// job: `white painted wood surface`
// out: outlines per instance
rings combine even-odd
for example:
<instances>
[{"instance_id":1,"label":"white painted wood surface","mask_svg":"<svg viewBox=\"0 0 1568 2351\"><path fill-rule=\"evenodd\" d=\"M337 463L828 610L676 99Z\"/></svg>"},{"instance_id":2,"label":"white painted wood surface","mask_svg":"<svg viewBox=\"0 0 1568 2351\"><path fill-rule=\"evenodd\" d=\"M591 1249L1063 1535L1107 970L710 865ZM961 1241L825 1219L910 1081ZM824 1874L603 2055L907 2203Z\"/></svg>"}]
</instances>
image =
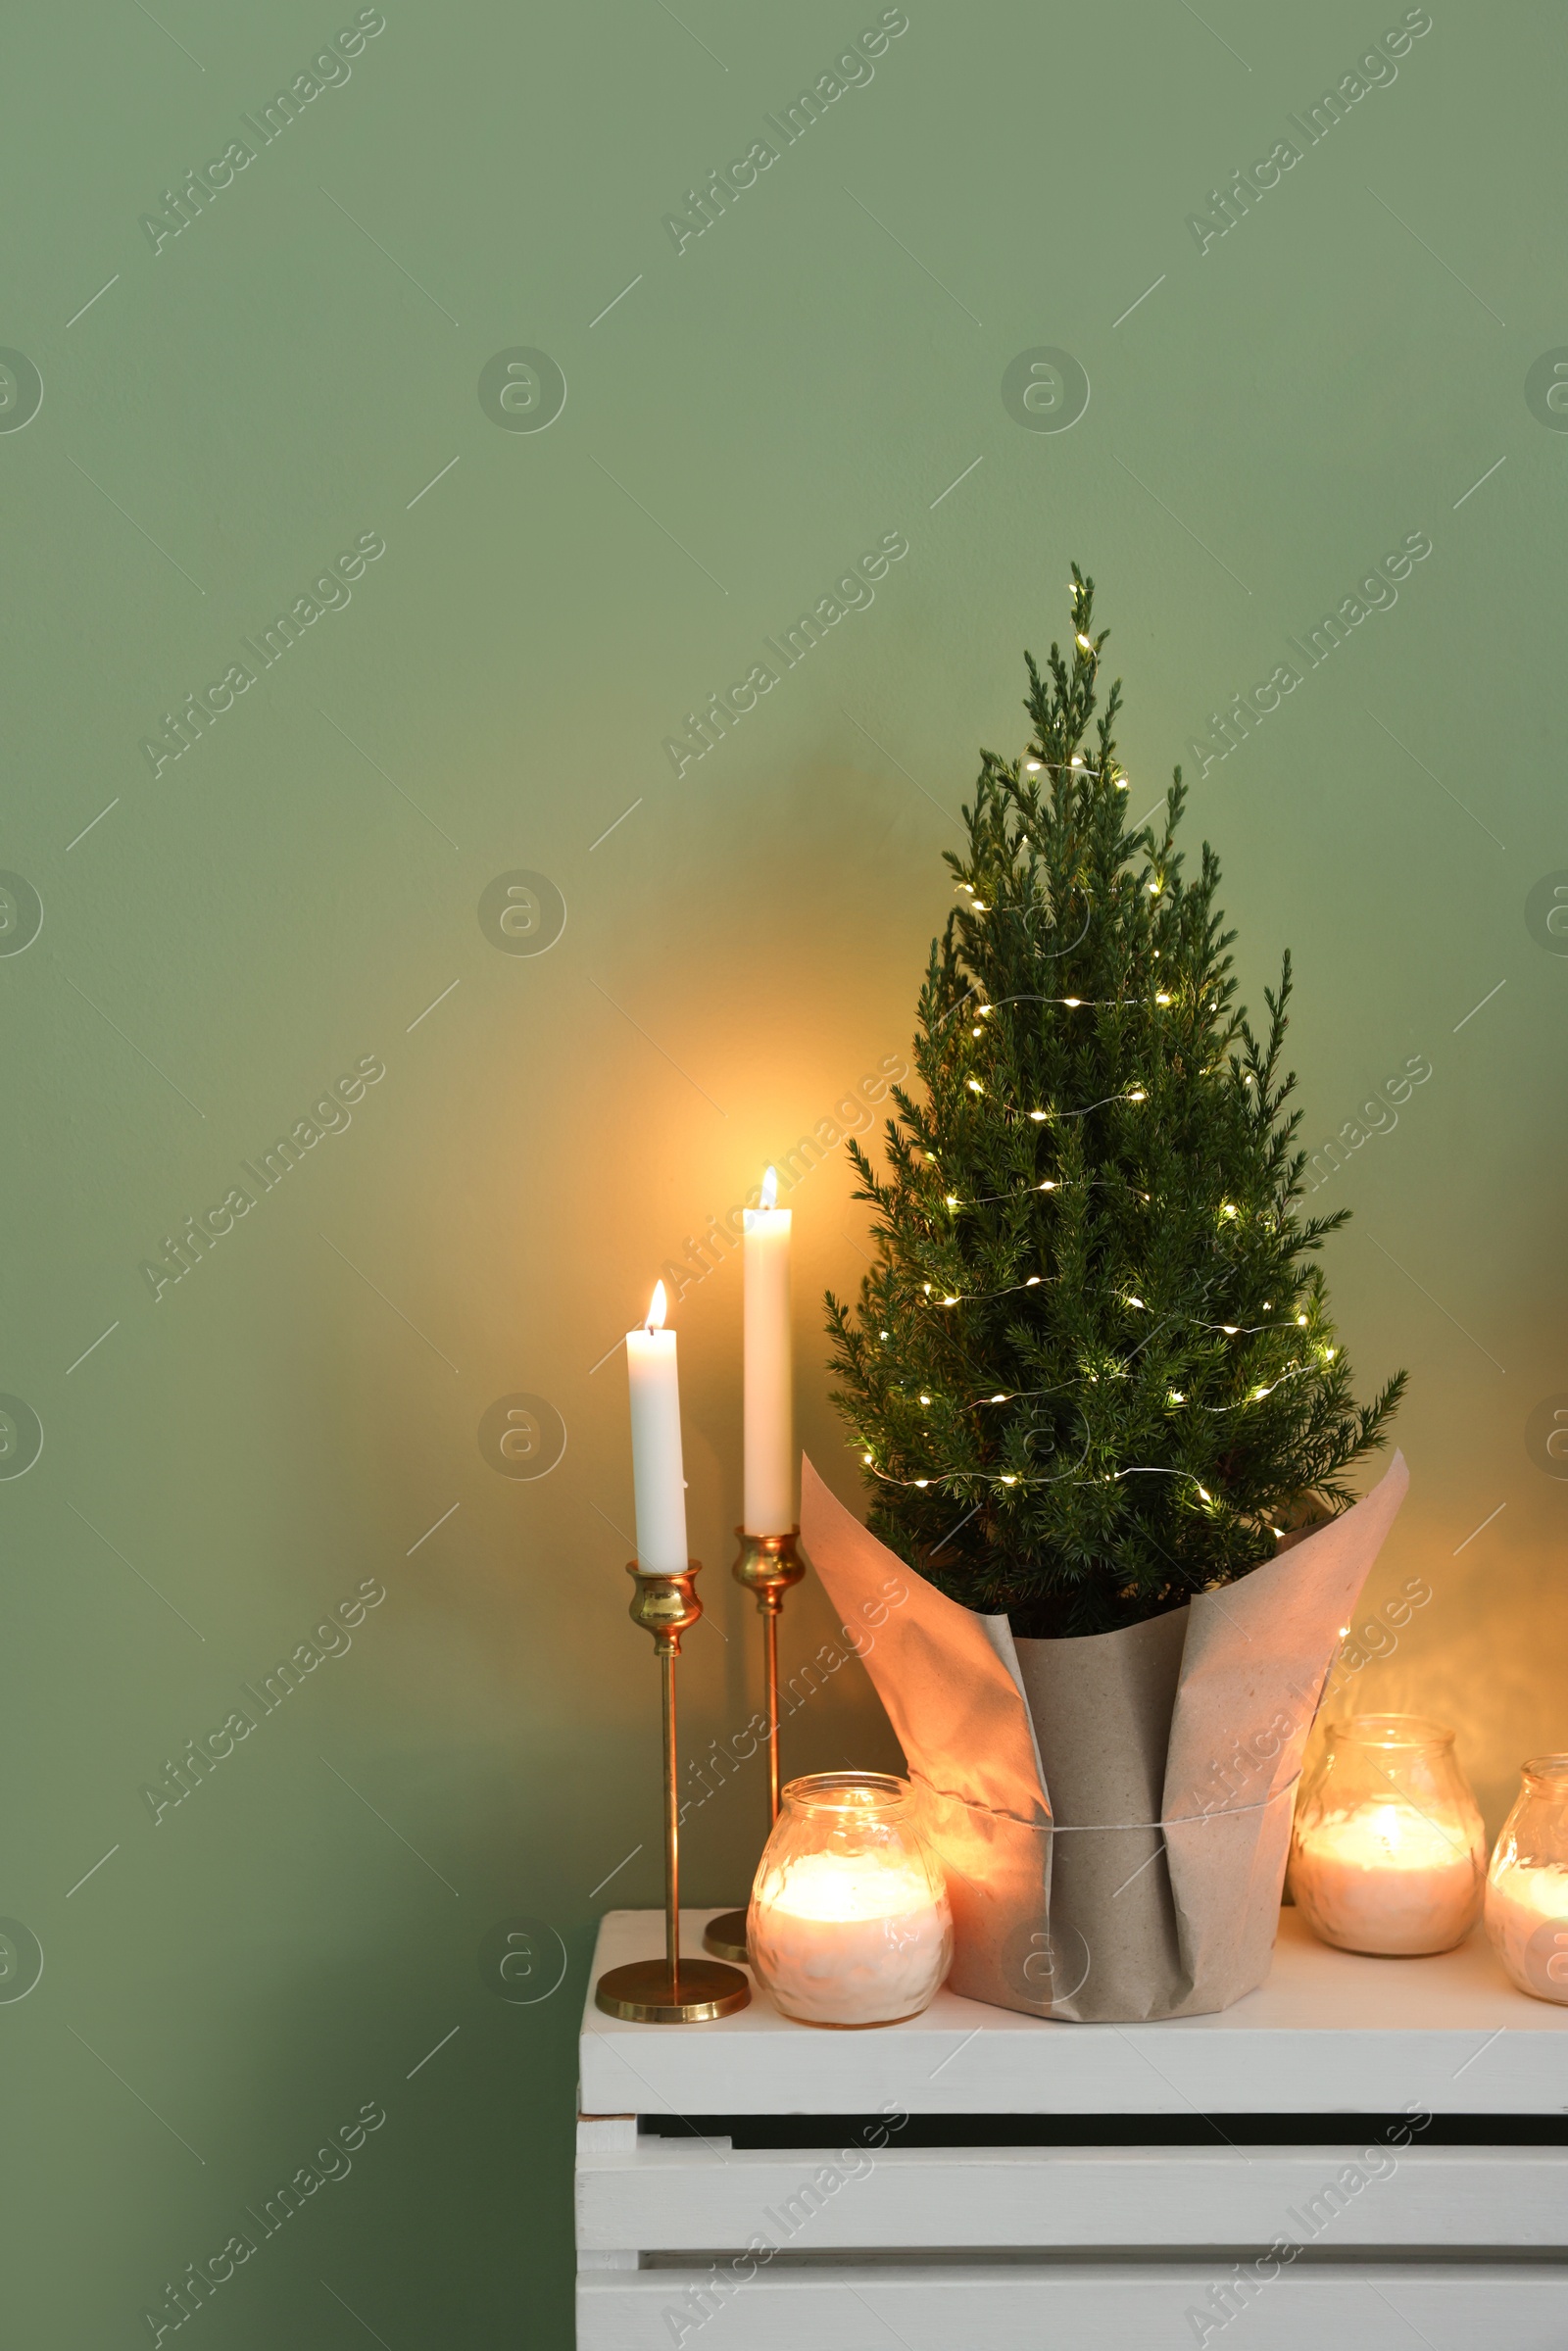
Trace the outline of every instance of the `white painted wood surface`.
<instances>
[{"instance_id":1,"label":"white painted wood surface","mask_svg":"<svg viewBox=\"0 0 1568 2351\"><path fill-rule=\"evenodd\" d=\"M829 2248L1250 2246L1318 2235L1325 2246L1568 2248L1568 2148L1335 2146L1108 2148L847 2148L829 2141L815 2151L736 2151L727 2142L646 2138L628 2153L580 2156L577 2177L578 2245L582 2249L701 2250L745 2246L758 2234L802 2253Z\"/></svg>"},{"instance_id":2,"label":"white painted wood surface","mask_svg":"<svg viewBox=\"0 0 1568 2351\"><path fill-rule=\"evenodd\" d=\"M1568 2008L1532 1999L1509 1985L1479 1930L1458 1951L1427 1959L1374 1959L1329 1950L1286 1909L1269 1983L1220 2015L1142 2025L1079 2025L1039 2020L941 1993L926 2014L906 2025L858 2033L823 2032L783 2019L760 1986L745 2012L689 2028L624 2024L587 2007L580 2048L580 2107L588 2114L948 2113L1393 2113L1413 2105L1446 2113L1568 2115ZM659 1913L616 1911L602 1920L594 1973L662 1948ZM699 1954L707 1910L683 1914L683 1948Z\"/></svg>"},{"instance_id":3,"label":"white painted wood surface","mask_svg":"<svg viewBox=\"0 0 1568 2351\"><path fill-rule=\"evenodd\" d=\"M582 2032L577 2184L579 2351L1568 2351L1568 2147L1506 2144L1507 2116L1568 2117L1568 2012L1513 1991L1481 1938L1435 1960L1376 1961L1326 1950L1286 1911L1270 1983L1222 2016L1126 2027L1052 2024L942 1995L924 2018L877 2033L821 2033L781 2018L760 1988L742 2015L692 2028L624 2025L588 2007ZM828 2118L881 2116L1187 2117L1194 2145L913 2147L839 2144ZM1393 2115L1497 2116L1497 2139L1472 2146L1398 2145L1348 2130L1331 2144L1205 2145L1204 2115ZM801 2117L825 2118L820 2148L737 2150L730 2139L639 2135L636 2117ZM594 1972L660 1949L659 1915L613 1912L603 1923ZM697 1953L707 1912L686 1914L684 1947ZM1267 2248L1283 2242L1303 2248L1271 2275Z\"/></svg>"},{"instance_id":4,"label":"white painted wood surface","mask_svg":"<svg viewBox=\"0 0 1568 2351\"><path fill-rule=\"evenodd\" d=\"M1240 2317L1202 2336L1188 2313L1205 2311L1210 2286L1227 2276L1223 2267L1098 2264L1052 2270L985 2265L916 2273L871 2262L852 2272L776 2272L719 2301L706 2273L644 2271L624 2279L587 2278L579 2287L578 2351L1179 2351L1202 2341L1216 2351L1561 2351L1568 2340L1568 2294L1561 2271L1530 2267L1501 2276L1491 2268L1462 2263L1441 2270L1408 2264L1290 2270L1262 2290ZM713 2314L705 2320L690 2295L706 2290Z\"/></svg>"}]
</instances>

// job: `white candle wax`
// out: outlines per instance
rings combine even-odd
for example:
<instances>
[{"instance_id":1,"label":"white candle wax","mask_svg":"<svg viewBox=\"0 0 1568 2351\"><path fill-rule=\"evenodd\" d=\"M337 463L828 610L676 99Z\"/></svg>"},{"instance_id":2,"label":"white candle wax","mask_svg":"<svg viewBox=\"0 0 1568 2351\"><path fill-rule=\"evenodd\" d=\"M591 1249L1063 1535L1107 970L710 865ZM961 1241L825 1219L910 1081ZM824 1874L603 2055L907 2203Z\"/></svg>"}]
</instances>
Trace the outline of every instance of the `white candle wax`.
<instances>
[{"instance_id":1,"label":"white candle wax","mask_svg":"<svg viewBox=\"0 0 1568 2351\"><path fill-rule=\"evenodd\" d=\"M806 1854L766 1879L750 1906L748 1939L755 1968L784 2013L808 2024L874 2027L920 2013L940 1986L951 1955L951 1920L945 1895L936 1900L927 1875L908 1863L879 1864L875 1859L819 1851Z\"/></svg>"},{"instance_id":2,"label":"white candle wax","mask_svg":"<svg viewBox=\"0 0 1568 2351\"><path fill-rule=\"evenodd\" d=\"M679 1404L676 1334L663 1328L665 1302L662 1283L657 1285L646 1325L626 1334L630 1401L638 1564L660 1573L684 1572L689 1563Z\"/></svg>"},{"instance_id":3,"label":"white candle wax","mask_svg":"<svg viewBox=\"0 0 1568 2351\"><path fill-rule=\"evenodd\" d=\"M777 1182L771 1167L762 1188L764 1204L744 1213L744 1529L757 1536L787 1533L797 1525L790 1298L791 1213L771 1204Z\"/></svg>"},{"instance_id":4,"label":"white candle wax","mask_svg":"<svg viewBox=\"0 0 1568 2351\"><path fill-rule=\"evenodd\" d=\"M1553 1864L1514 1865L1488 1886L1486 1896L1487 1932L1507 1974L1520 1988L1540 1998L1568 2005L1568 1868Z\"/></svg>"},{"instance_id":5,"label":"white candle wax","mask_svg":"<svg viewBox=\"0 0 1568 2351\"><path fill-rule=\"evenodd\" d=\"M1464 1937L1478 1913L1483 1882L1482 1856L1470 1847L1464 1830L1433 1820L1405 1805L1389 1802L1300 1828L1291 1864L1291 1888L1313 1933L1338 1947L1379 1955L1419 1955L1448 1950Z\"/></svg>"}]
</instances>

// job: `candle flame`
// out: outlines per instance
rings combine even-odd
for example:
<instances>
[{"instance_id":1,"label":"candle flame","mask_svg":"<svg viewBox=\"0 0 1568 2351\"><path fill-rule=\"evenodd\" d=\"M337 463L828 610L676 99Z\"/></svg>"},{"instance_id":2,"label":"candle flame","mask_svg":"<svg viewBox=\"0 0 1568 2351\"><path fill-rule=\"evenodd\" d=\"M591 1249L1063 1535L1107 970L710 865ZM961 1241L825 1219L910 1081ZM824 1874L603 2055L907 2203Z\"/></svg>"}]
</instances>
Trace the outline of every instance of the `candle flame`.
<instances>
[{"instance_id":1,"label":"candle flame","mask_svg":"<svg viewBox=\"0 0 1568 2351\"><path fill-rule=\"evenodd\" d=\"M939 1898L930 1879L919 1863L880 1858L877 1854L848 1854L820 1850L804 1854L790 1864L770 1870L757 1897L763 1913L780 1913L832 1926L935 1913Z\"/></svg>"},{"instance_id":2,"label":"candle flame","mask_svg":"<svg viewBox=\"0 0 1568 2351\"><path fill-rule=\"evenodd\" d=\"M777 1176L775 1167L769 1165L765 1172L760 1189L762 1207L771 1210L776 1206L777 1197Z\"/></svg>"},{"instance_id":3,"label":"candle flame","mask_svg":"<svg viewBox=\"0 0 1568 2351\"><path fill-rule=\"evenodd\" d=\"M664 1328L667 1306L664 1287L662 1280L656 1284L646 1318L646 1327L650 1333Z\"/></svg>"}]
</instances>

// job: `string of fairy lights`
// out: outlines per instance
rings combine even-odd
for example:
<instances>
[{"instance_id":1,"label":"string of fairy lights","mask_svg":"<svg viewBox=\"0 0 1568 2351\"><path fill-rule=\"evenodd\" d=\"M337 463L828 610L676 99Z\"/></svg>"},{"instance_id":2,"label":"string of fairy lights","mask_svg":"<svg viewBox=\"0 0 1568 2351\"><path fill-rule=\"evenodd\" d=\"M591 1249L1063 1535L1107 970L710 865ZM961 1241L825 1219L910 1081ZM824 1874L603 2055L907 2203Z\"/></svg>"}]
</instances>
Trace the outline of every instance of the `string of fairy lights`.
<instances>
[{"instance_id":1,"label":"string of fairy lights","mask_svg":"<svg viewBox=\"0 0 1568 2351\"><path fill-rule=\"evenodd\" d=\"M962 1481L970 1485L985 1483L1009 1488L1039 1489L1065 1482L1081 1470L1089 1449L1087 1442L1084 1451L1070 1467L1052 1478L1026 1477L1013 1473L1002 1473L988 1478L982 1472L949 1472L926 1478L899 1479L879 1469L868 1451L862 1457L880 1483L904 1488L924 1490L932 1486ZM1110 1486L1136 1476L1162 1476L1187 1480L1206 1506L1224 1508L1192 1472L1166 1465L1130 1465L1116 1471L1103 1473L1088 1482ZM1270 1526L1276 1537L1282 1537L1287 1530Z\"/></svg>"},{"instance_id":2,"label":"string of fairy lights","mask_svg":"<svg viewBox=\"0 0 1568 2351\"><path fill-rule=\"evenodd\" d=\"M1088 1438L1080 1460L1048 1477L971 1468L938 1470L924 1477L899 1477L879 1465L872 1450L863 1450L863 1462L881 1484L923 1491L956 1483L971 1491L977 1484L1007 1489L1044 1489L1063 1483L1081 1469L1091 1442ZM1172 1408L1189 1407L1215 1416L1261 1403L1287 1383L1334 1360L1338 1350L1327 1344L1316 1350L1317 1362L1298 1360L1288 1364L1272 1382L1255 1384L1248 1395L1212 1406L1196 1402L1180 1390L1167 1390L1166 1402ZM1172 1313L1161 1316L1159 1328L1179 1321L1187 1327L1233 1338L1261 1336L1264 1332L1306 1329L1309 1318L1305 1313L1242 1326L1198 1315ZM985 1293L938 1292L933 1282L922 1283L922 1296L942 1309L989 1301L1048 1284L1051 1277L1035 1274L1018 1283ZM1207 1509L1223 1508L1193 1471L1167 1465L1136 1464L1098 1475L1094 1482L1113 1485L1133 1476L1153 1475L1185 1479ZM966 1399L966 1409L978 1409L1066 1393L1084 1383L1069 1381L1049 1389L1000 1391ZM1010 1194L981 1197L971 1203L955 1195L944 1196L946 1206L980 1205L1062 1188L1055 1179L1020 1189ZM1122 1304L1136 1312L1152 1311L1136 1291L1121 1292ZM1086 1111L1119 1100L1145 1099L1143 1088L1086 1106ZM1230 1222L1240 1214L1235 1202L1221 1202L1219 1215ZM936 1398L922 1391L919 1403L928 1408ZM890 1344L892 1333L883 1329L878 1338ZM940 1154L930 1150L924 1154L934 1162ZM1087 1382L1098 1385L1098 1375L1090 1373ZM1285 1531L1274 1526L1277 1539Z\"/></svg>"},{"instance_id":3,"label":"string of fairy lights","mask_svg":"<svg viewBox=\"0 0 1568 2351\"><path fill-rule=\"evenodd\" d=\"M1334 1361L1339 1349L1326 1344L1316 1349L1317 1362L1298 1359L1287 1365L1273 1381L1254 1385L1247 1395L1213 1406L1197 1402L1180 1390L1166 1390L1166 1405L1216 1415L1248 1408L1265 1400L1288 1382ZM925 1477L900 1478L881 1468L868 1448L861 1457L881 1483L923 1490L952 1481L1030 1488L1060 1484L1072 1469L1043 1479L971 1468L942 1471ZM1249 1325L1237 1325L1174 1311L1161 1316L1157 1329L1175 1323L1231 1338L1259 1336L1266 1332L1306 1329L1310 1318L1305 1314ZM1098 1374L1089 1373L1084 1381L1068 1381L1045 1389L998 1391L965 1399L963 1409L980 1409L1068 1393L1085 1384L1098 1385ZM922 1294L944 1308L989 1300L1044 1285L1046 1277L1035 1275L1018 1284L988 1293L936 1295L934 1284L922 1284ZM1193 1472L1155 1465L1133 1465L1099 1480L1110 1484L1130 1475L1154 1474L1186 1477L1207 1506L1214 1500ZM1121 1293L1123 1304L1133 1311L1151 1312L1146 1300L1133 1292ZM919 1405L929 1408L936 1400L929 1392L918 1392ZM883 1344L891 1343L891 1331L881 1330L878 1337Z\"/></svg>"},{"instance_id":4,"label":"string of fairy lights","mask_svg":"<svg viewBox=\"0 0 1568 2351\"><path fill-rule=\"evenodd\" d=\"M924 1477L899 1477L879 1466L871 1449L863 1449L862 1461L881 1484L920 1490L956 1483L972 1490L977 1484L1029 1490L1058 1485L1081 1469L1092 1442L1087 1438L1083 1455L1065 1470L1049 1477L1030 1477L1014 1472L990 1472L977 1468L938 1470ZM1195 1403L1180 1390L1167 1390L1166 1405L1216 1414L1248 1408L1265 1400L1288 1382L1334 1360L1339 1349L1326 1344L1317 1349L1317 1362L1298 1360L1288 1365L1273 1382L1256 1384L1248 1395L1214 1406ZM1222 1507L1193 1471L1167 1465L1139 1464L1101 1474L1094 1482L1110 1485L1136 1475L1162 1475L1186 1480L1207 1508ZM966 1400L965 1409L1015 1402L1073 1391L1085 1383L1072 1380L1048 1389L998 1392ZM1304 1327L1308 1319L1303 1313L1287 1322L1242 1326L1219 1324L1189 1316L1164 1317L1231 1336L1251 1336L1266 1330ZM937 1400L929 1392L919 1392L918 1401L927 1408ZM1088 1374L1088 1383L1098 1384L1097 1374ZM1140 1306L1144 1301L1128 1298L1127 1303ZM1278 1538L1286 1531L1274 1526L1271 1530Z\"/></svg>"},{"instance_id":5,"label":"string of fairy lights","mask_svg":"<svg viewBox=\"0 0 1568 2351\"><path fill-rule=\"evenodd\" d=\"M1245 1408L1250 1403L1262 1400L1289 1380L1312 1369L1313 1365L1298 1362L1291 1365L1271 1384L1255 1386L1249 1396L1214 1405L1194 1404L1194 1408L1213 1415ZM1068 1393L1080 1384L1075 1381L1066 1381L1048 1388L1002 1392L967 1399L966 1409L976 1409ZM1187 1405L1191 1399L1181 1391L1167 1390L1166 1402L1174 1406ZM917 1400L925 1407L936 1400L927 1393L921 1392ZM1325 1358L1332 1358L1336 1350L1328 1347L1324 1352ZM1089 1374L1090 1383L1098 1383L1098 1375Z\"/></svg>"},{"instance_id":6,"label":"string of fairy lights","mask_svg":"<svg viewBox=\"0 0 1568 2351\"><path fill-rule=\"evenodd\" d=\"M901 1478L879 1465L872 1449L863 1449L863 1463L882 1484L920 1491L946 1486L1041 1489L1062 1484L1082 1470L1093 1441L1090 1435L1077 1461L1049 1477L972 1468L936 1470L927 1476ZM1101 999L1022 993L979 1003L969 1034L978 1041L985 1033L982 1024L1009 1005L1026 1004L1064 1009L1121 1009L1144 1004L1166 1009L1176 1001L1175 990ZM1115 1104L1139 1104L1150 1099L1146 1086L1131 1087L1076 1108L1032 1107L1021 1113L1017 1105L990 1096L985 1081L970 1073L963 1086L1004 1118L1054 1124L1081 1120ZM1292 1361L1272 1382L1255 1384L1247 1395L1215 1405L1200 1404L1175 1388L1166 1391L1167 1407L1223 1415L1261 1403L1287 1383L1333 1361L1338 1351L1332 1345L1315 1348L1315 1359ZM1101 1178L1070 1180L1052 1178L990 1196L943 1195L943 1204L953 1212L1099 1185L1125 1191L1151 1205L1150 1194ZM1192 1471L1170 1465L1135 1464L1096 1474L1091 1482L1107 1486L1145 1475L1184 1480L1210 1513L1225 1508ZM1288 1319L1241 1326L1193 1315L1165 1315L1157 1328L1175 1322L1234 1339L1308 1327L1308 1315L1299 1313ZM1049 1284L1054 1278L1037 1273L1004 1288L984 1293L938 1292L932 1282L922 1284L922 1296L942 1310L990 1301ZM966 1399L963 1409L980 1409L1067 1393L1098 1382L1097 1373L1051 1388L1000 1391ZM1027 755L1020 763L1024 775L1050 774L1096 780L1104 772L1074 753L1067 760L1050 761ZM969 881L959 881L974 915L997 911ZM958 1016L976 992L972 989L941 1018L935 1033ZM1111 763L1107 773L1117 792L1131 789L1131 777ZM1056 959L1071 948L1045 949L1030 941L1031 952L1042 960ZM1146 883L1149 895L1157 900L1165 893L1165 877L1156 872ZM1080 630L1075 642L1092 662L1098 661L1098 647ZM1125 1291L1121 1302L1134 1311L1151 1312L1142 1297ZM1227 1221L1239 1218L1235 1202L1221 1202L1219 1213ZM919 1392L919 1405L929 1408L937 1400L929 1392ZM941 1152L927 1146L924 1158L935 1168ZM1205 1008L1216 1016L1221 1007L1218 996ZM1088 909L1074 948L1088 932ZM892 1333L883 1329L879 1340L889 1344ZM1278 1539L1286 1530L1271 1526Z\"/></svg>"}]
</instances>

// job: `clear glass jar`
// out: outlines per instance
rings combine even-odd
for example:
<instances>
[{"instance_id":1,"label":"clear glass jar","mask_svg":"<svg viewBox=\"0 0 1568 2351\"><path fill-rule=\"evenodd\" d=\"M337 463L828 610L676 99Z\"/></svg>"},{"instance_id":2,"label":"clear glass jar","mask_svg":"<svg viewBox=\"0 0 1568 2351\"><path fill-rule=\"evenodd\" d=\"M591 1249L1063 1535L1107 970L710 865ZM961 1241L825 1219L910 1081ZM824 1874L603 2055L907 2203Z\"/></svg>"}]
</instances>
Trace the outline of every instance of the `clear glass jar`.
<instances>
[{"instance_id":1,"label":"clear glass jar","mask_svg":"<svg viewBox=\"0 0 1568 2351\"><path fill-rule=\"evenodd\" d=\"M753 1970L784 2014L804 2023L846 2029L901 2022L925 2010L946 1978L953 1956L952 1919L942 1870L919 1828L917 1797L908 1783L892 1775L841 1771L793 1780L783 1789L780 1813L757 1871L748 1917L748 1944Z\"/></svg>"},{"instance_id":2,"label":"clear glass jar","mask_svg":"<svg viewBox=\"0 0 1568 2351\"><path fill-rule=\"evenodd\" d=\"M1481 1909L1486 1863L1485 1827L1453 1751L1453 1732L1419 1716L1362 1715L1330 1722L1317 1761L1304 1774L1298 1797L1291 1848L1290 1883L1296 1904L1316 1935L1333 1946L1377 1955L1423 1955L1450 1949L1465 1937Z\"/></svg>"},{"instance_id":3,"label":"clear glass jar","mask_svg":"<svg viewBox=\"0 0 1568 2351\"><path fill-rule=\"evenodd\" d=\"M1507 1975L1520 1989L1537 1997L1568 2006L1568 1754L1539 1757L1522 1766L1522 1789L1505 1823L1492 1859L1485 1898L1486 1931Z\"/></svg>"}]
</instances>

